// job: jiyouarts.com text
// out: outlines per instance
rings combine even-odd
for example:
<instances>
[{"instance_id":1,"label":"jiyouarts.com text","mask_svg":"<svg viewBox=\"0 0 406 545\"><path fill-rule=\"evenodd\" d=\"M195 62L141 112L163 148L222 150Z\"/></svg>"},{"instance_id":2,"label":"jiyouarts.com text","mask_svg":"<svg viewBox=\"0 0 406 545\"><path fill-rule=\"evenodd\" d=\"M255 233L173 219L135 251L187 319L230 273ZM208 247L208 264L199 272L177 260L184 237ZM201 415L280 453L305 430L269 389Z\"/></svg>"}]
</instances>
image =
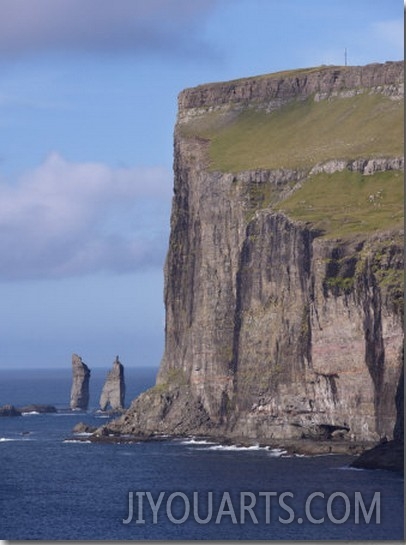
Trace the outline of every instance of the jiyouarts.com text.
<instances>
[{"instance_id":1,"label":"jiyouarts.com text","mask_svg":"<svg viewBox=\"0 0 406 545\"><path fill-rule=\"evenodd\" d=\"M251 492L247 491L232 495L228 492L218 493L197 491L187 494L183 492L170 492L129 491L128 496L128 507L126 517L122 519L123 524L158 524L165 520L177 525L192 520L199 524L221 524L226 521L236 524L252 523L257 524L282 524L301 523L322 524L328 521L334 524L342 524L351 518L355 523L380 524L381 504L380 492L376 492L366 500L359 491L349 494L339 491L328 494L320 491L312 492L298 503L293 492L279 492L269 491Z\"/></svg>"}]
</instances>

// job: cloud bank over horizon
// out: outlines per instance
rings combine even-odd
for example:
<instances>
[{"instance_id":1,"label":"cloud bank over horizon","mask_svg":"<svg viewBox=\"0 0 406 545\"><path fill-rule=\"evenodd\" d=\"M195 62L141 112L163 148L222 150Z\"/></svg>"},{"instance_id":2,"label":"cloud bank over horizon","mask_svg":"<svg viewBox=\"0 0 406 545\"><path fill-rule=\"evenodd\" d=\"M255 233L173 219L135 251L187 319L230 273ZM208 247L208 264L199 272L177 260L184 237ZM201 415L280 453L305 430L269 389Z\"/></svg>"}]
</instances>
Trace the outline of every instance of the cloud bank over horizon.
<instances>
[{"instance_id":1,"label":"cloud bank over horizon","mask_svg":"<svg viewBox=\"0 0 406 545\"><path fill-rule=\"evenodd\" d=\"M0 0L0 57L12 57L46 51L113 52L138 52L143 54L147 52L168 55L184 56L208 53L209 46L198 36L204 20L218 0L150 0L143 2L128 0L45 0Z\"/></svg>"},{"instance_id":2,"label":"cloud bank over horizon","mask_svg":"<svg viewBox=\"0 0 406 545\"><path fill-rule=\"evenodd\" d=\"M162 167L113 168L101 163L71 163L53 151L41 165L22 174L14 184L0 184L0 253L8 258L0 263L0 280L62 278L87 274L101 271L117 273L133 272L150 267L162 267L166 250L172 187L172 174Z\"/></svg>"}]
</instances>

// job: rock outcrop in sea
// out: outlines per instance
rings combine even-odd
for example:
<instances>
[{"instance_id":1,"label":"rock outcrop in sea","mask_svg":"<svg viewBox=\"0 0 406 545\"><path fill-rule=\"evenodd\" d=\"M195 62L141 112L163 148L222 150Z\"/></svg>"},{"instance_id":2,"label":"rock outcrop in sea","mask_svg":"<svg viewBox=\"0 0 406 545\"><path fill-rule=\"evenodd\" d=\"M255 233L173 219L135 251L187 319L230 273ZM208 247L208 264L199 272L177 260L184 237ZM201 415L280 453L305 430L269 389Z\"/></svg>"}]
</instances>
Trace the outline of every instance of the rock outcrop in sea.
<instances>
[{"instance_id":1,"label":"rock outcrop in sea","mask_svg":"<svg viewBox=\"0 0 406 545\"><path fill-rule=\"evenodd\" d=\"M20 416L29 413L47 414L51 413L55 413L58 411L53 405L35 404L26 405L22 407L16 407L12 405L8 404L9 405L0 406L0 416Z\"/></svg>"},{"instance_id":2,"label":"rock outcrop in sea","mask_svg":"<svg viewBox=\"0 0 406 545\"><path fill-rule=\"evenodd\" d=\"M396 415L396 394L403 363L403 234L399 204L402 197L403 159L402 131L403 107L403 62L394 62L360 67L325 67L281 73L188 89L180 93L174 150L174 191L169 248L165 266L165 349L156 386L135 399L126 414L99 431L144 436L160 434L202 435L280 445L293 441L328 441L333 451L336 443L373 444L392 438Z\"/></svg>"},{"instance_id":3,"label":"rock outcrop in sea","mask_svg":"<svg viewBox=\"0 0 406 545\"><path fill-rule=\"evenodd\" d=\"M56 413L57 411L56 407L52 405L44 404L31 404L20 407L19 406L19 411L21 411L21 413L30 413L47 414Z\"/></svg>"},{"instance_id":4,"label":"rock outcrop in sea","mask_svg":"<svg viewBox=\"0 0 406 545\"><path fill-rule=\"evenodd\" d=\"M70 402L70 408L73 410L87 410L89 402L89 384L91 372L87 365L83 362L81 357L73 353L72 358L72 382Z\"/></svg>"},{"instance_id":5,"label":"rock outcrop in sea","mask_svg":"<svg viewBox=\"0 0 406 545\"><path fill-rule=\"evenodd\" d=\"M124 367L119 360L118 356L117 356L109 373L104 384L100 399L100 407L102 411L109 409L115 411L124 409L125 397Z\"/></svg>"},{"instance_id":6,"label":"rock outcrop in sea","mask_svg":"<svg viewBox=\"0 0 406 545\"><path fill-rule=\"evenodd\" d=\"M0 417L6 417L13 416L11 417L17 416L21 416L21 411L12 405L8 404L5 405L1 406L0 407Z\"/></svg>"},{"instance_id":7,"label":"rock outcrop in sea","mask_svg":"<svg viewBox=\"0 0 406 545\"><path fill-rule=\"evenodd\" d=\"M76 424L72 430L73 435L74 434L89 434L94 432L97 428L86 423L80 422Z\"/></svg>"}]
</instances>

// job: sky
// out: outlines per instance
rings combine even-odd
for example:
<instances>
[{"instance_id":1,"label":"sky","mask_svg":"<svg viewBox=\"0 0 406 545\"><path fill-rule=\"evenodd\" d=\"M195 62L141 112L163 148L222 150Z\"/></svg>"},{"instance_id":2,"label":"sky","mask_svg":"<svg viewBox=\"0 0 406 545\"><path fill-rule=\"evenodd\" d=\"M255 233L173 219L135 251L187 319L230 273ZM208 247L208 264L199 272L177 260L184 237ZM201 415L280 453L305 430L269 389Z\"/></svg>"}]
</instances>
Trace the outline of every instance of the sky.
<instances>
[{"instance_id":1,"label":"sky","mask_svg":"<svg viewBox=\"0 0 406 545\"><path fill-rule=\"evenodd\" d=\"M158 366L164 349L163 265L168 244L173 178L172 170L173 130L176 119L178 93L185 88L211 82L324 64L343 65L345 48L350 66L403 59L403 3L396 0L0 0L0 255L0 368L70 367L72 353L78 353L90 367L109 367L117 354L126 367Z\"/></svg>"}]
</instances>

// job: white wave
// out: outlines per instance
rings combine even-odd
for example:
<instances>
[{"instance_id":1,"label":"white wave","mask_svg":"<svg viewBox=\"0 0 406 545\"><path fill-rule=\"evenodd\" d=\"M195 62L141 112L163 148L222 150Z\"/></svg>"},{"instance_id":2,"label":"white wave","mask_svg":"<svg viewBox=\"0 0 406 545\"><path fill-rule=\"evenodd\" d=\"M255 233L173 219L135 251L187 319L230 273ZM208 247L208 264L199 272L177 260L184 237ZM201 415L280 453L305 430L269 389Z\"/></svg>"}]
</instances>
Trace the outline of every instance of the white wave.
<instances>
[{"instance_id":1,"label":"white wave","mask_svg":"<svg viewBox=\"0 0 406 545\"><path fill-rule=\"evenodd\" d=\"M214 445L209 447L209 450L214 450L235 451L250 451L269 450L269 447L262 447L258 445L247 446L235 445Z\"/></svg>"},{"instance_id":2,"label":"white wave","mask_svg":"<svg viewBox=\"0 0 406 545\"><path fill-rule=\"evenodd\" d=\"M359 468L348 466L342 466L344 467L339 467L335 469L341 470L356 471L368 471L367 469L363 468Z\"/></svg>"},{"instance_id":3,"label":"white wave","mask_svg":"<svg viewBox=\"0 0 406 545\"><path fill-rule=\"evenodd\" d=\"M39 415L40 413L36 411L31 411L27 412L23 412L21 413L23 417L24 416Z\"/></svg>"},{"instance_id":4,"label":"white wave","mask_svg":"<svg viewBox=\"0 0 406 545\"><path fill-rule=\"evenodd\" d=\"M90 444L91 442L92 441L87 441L71 439L67 439L62 442L64 443L78 443L83 444L85 443Z\"/></svg>"},{"instance_id":5,"label":"white wave","mask_svg":"<svg viewBox=\"0 0 406 545\"><path fill-rule=\"evenodd\" d=\"M228 451L236 451L247 450L247 448L245 447L239 447L235 445L214 445L209 447L209 450Z\"/></svg>"},{"instance_id":6,"label":"white wave","mask_svg":"<svg viewBox=\"0 0 406 545\"><path fill-rule=\"evenodd\" d=\"M58 417L62 416L62 417L66 416L73 417L71 416L77 417L78 415L78 413L63 412L59 413L58 412L56 413L47 413L51 416L58 416Z\"/></svg>"},{"instance_id":7,"label":"white wave","mask_svg":"<svg viewBox=\"0 0 406 545\"><path fill-rule=\"evenodd\" d=\"M80 437L87 437L92 435L92 433L90 432L75 432L74 435Z\"/></svg>"},{"instance_id":8,"label":"white wave","mask_svg":"<svg viewBox=\"0 0 406 545\"><path fill-rule=\"evenodd\" d=\"M270 456L276 457L280 457L280 456L288 454L287 453L287 451L283 449L277 448L273 448L275 449L270 449L269 452Z\"/></svg>"},{"instance_id":9,"label":"white wave","mask_svg":"<svg viewBox=\"0 0 406 545\"><path fill-rule=\"evenodd\" d=\"M273 456L277 457L292 458L301 458L312 457L312 455L299 454L293 453L288 453L287 451L283 451L283 452L279 454L276 454ZM272 453L269 454L272 456Z\"/></svg>"},{"instance_id":10,"label":"white wave","mask_svg":"<svg viewBox=\"0 0 406 545\"><path fill-rule=\"evenodd\" d=\"M0 442L21 442L34 441L36 440L30 437L22 436L20 437L10 438L0 437Z\"/></svg>"},{"instance_id":11,"label":"white wave","mask_svg":"<svg viewBox=\"0 0 406 545\"><path fill-rule=\"evenodd\" d=\"M108 415L95 415L95 418L103 419L107 419L111 417Z\"/></svg>"},{"instance_id":12,"label":"white wave","mask_svg":"<svg viewBox=\"0 0 406 545\"><path fill-rule=\"evenodd\" d=\"M279 448L272 448L268 446L253 445L249 446L235 445L224 445L212 444L212 446L208 446L208 450L223 451L245 452L262 451L266 451L270 456L275 457L279 457L288 454L286 450ZM207 444L210 445L209 441Z\"/></svg>"},{"instance_id":13,"label":"white wave","mask_svg":"<svg viewBox=\"0 0 406 545\"><path fill-rule=\"evenodd\" d=\"M216 445L216 443L210 441L204 440L198 440L191 438L192 439L187 439L180 441L180 444L185 445Z\"/></svg>"}]
</instances>

